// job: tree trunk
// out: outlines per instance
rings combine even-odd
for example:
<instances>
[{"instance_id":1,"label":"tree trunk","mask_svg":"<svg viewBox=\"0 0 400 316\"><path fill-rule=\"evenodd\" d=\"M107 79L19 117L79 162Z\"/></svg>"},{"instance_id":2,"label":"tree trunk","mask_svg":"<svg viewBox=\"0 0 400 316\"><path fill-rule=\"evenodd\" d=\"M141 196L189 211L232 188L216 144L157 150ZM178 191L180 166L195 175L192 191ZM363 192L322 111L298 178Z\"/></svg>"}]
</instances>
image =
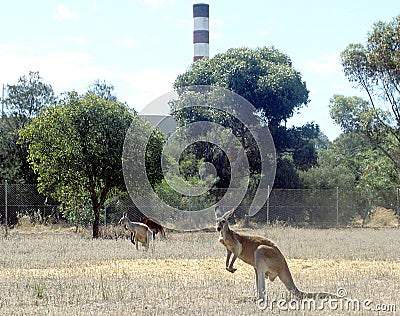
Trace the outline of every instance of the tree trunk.
<instances>
[{"instance_id":1,"label":"tree trunk","mask_svg":"<svg viewBox=\"0 0 400 316\"><path fill-rule=\"evenodd\" d=\"M93 234L92 238L95 239L99 238L100 213L100 209L105 202L110 186L107 180L106 181L105 185L101 192L99 201L98 196L96 193L94 182L93 178L89 178L89 189L91 194L91 198L94 216L93 227Z\"/></svg>"},{"instance_id":2,"label":"tree trunk","mask_svg":"<svg viewBox=\"0 0 400 316\"><path fill-rule=\"evenodd\" d=\"M109 189L109 184L106 182L105 186L102 191L100 195L100 201L98 201L98 197L94 188L94 185L91 185L91 197L93 209L94 216L93 227L93 234L92 238L96 239L100 237L99 235L100 215L100 210L103 205L104 205Z\"/></svg>"},{"instance_id":3,"label":"tree trunk","mask_svg":"<svg viewBox=\"0 0 400 316\"><path fill-rule=\"evenodd\" d=\"M99 233L100 213L100 205L101 205L98 201L97 195L95 190L94 181L91 179L89 179L89 188L91 195L92 206L94 215L93 228L93 233L92 238L96 239L99 237Z\"/></svg>"},{"instance_id":4,"label":"tree trunk","mask_svg":"<svg viewBox=\"0 0 400 316\"><path fill-rule=\"evenodd\" d=\"M95 239L99 238L99 232L100 214L100 207L98 204L97 206L93 208L94 213L93 230L93 236L91 236Z\"/></svg>"}]
</instances>

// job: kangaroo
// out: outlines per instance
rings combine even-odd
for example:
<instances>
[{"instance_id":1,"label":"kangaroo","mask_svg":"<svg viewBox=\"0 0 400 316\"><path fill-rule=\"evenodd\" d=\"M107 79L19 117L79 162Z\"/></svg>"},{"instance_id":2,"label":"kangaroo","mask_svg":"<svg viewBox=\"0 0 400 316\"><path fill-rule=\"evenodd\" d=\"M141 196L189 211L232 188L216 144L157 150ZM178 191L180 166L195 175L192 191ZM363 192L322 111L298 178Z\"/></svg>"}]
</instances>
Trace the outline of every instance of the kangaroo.
<instances>
[{"instance_id":1,"label":"kangaroo","mask_svg":"<svg viewBox=\"0 0 400 316\"><path fill-rule=\"evenodd\" d=\"M127 216L127 213L124 212L121 219L120 219L118 224L125 227L127 229L131 232L131 242L136 245L136 249L138 250L138 241L142 243L145 247L147 251L148 250L153 233L149 228L148 226L142 223L136 222L131 222Z\"/></svg>"},{"instance_id":2,"label":"kangaroo","mask_svg":"<svg viewBox=\"0 0 400 316\"><path fill-rule=\"evenodd\" d=\"M233 267L235 260L238 258L254 267L255 271L256 283L258 299L264 300L266 295L265 290L265 278L268 277L270 281L274 281L277 275L286 287L292 294L301 299L308 298L323 298L336 297L336 295L327 293L312 293L300 291L295 284L284 256L276 245L272 241L265 237L260 236L239 234L229 228L228 219L234 212L234 208L223 214L220 210L219 205L215 209L215 213L217 224L217 229L220 233L219 241L225 246L227 251L226 260L226 269L233 274L237 269ZM233 253L232 261L230 259Z\"/></svg>"},{"instance_id":3,"label":"kangaroo","mask_svg":"<svg viewBox=\"0 0 400 316\"><path fill-rule=\"evenodd\" d=\"M156 234L160 232L162 237L166 239L164 227L161 225L159 221L154 218L145 216L141 218L140 222L145 224L152 230L153 234L153 240L155 240L155 238Z\"/></svg>"}]
</instances>

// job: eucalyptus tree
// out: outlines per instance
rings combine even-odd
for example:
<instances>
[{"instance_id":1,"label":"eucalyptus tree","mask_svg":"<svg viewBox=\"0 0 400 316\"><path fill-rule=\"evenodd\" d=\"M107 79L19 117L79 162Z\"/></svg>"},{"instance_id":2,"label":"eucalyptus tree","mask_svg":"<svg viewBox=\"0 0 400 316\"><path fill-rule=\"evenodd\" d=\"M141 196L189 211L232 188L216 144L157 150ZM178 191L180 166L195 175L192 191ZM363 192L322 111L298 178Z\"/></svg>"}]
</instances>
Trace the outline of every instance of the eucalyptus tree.
<instances>
[{"instance_id":1,"label":"eucalyptus tree","mask_svg":"<svg viewBox=\"0 0 400 316\"><path fill-rule=\"evenodd\" d=\"M36 183L36 179L27 161L26 144L18 142L18 131L29 123L31 119L38 116L42 109L49 105L54 105L56 101L55 95L51 85L45 83L38 72L31 72L27 76L25 75L19 78L16 84L10 84L5 86L5 97L1 100L4 111L1 118L0 133L0 165L1 169L0 176L0 180L6 179L12 182Z\"/></svg>"},{"instance_id":2,"label":"eucalyptus tree","mask_svg":"<svg viewBox=\"0 0 400 316\"><path fill-rule=\"evenodd\" d=\"M80 96L74 92L66 95L58 106L48 107L26 127L21 132L21 139L28 144L28 159L38 177L38 185L39 191L44 192L71 209L80 205L81 208L88 204L91 205L93 217L93 238L99 237L100 210L104 204L109 193L114 189L125 188L122 169L122 155L125 136L131 124L137 125L139 131L149 126L123 103L106 99L90 93Z\"/></svg>"},{"instance_id":3,"label":"eucalyptus tree","mask_svg":"<svg viewBox=\"0 0 400 316\"><path fill-rule=\"evenodd\" d=\"M378 22L373 25L372 31L368 33L366 45L358 44L350 44L341 54L342 63L346 77L366 93L366 101L356 97L350 98L335 96L331 102L331 115L344 131L350 130L359 132L366 136L372 144L378 148L389 158L397 172L400 172L400 51L400 15L389 22Z\"/></svg>"},{"instance_id":4,"label":"eucalyptus tree","mask_svg":"<svg viewBox=\"0 0 400 316\"><path fill-rule=\"evenodd\" d=\"M309 102L308 97L309 93L300 73L295 69L289 56L272 47L264 47L255 49L245 48L232 48L211 58L204 58L193 63L186 72L178 76L173 86L178 92L185 87L200 85L206 85L217 86L228 89L245 98L256 108L260 125L268 125L275 144L278 156L278 167L288 164L292 167L288 169L294 172L296 168L306 169L316 163L316 151L311 141L321 133L317 124L309 124L303 128L286 128L286 122L290 118ZM225 113L201 109L186 111L176 111L172 107L172 113L179 125L184 125L194 121L205 120L212 121L223 126L230 126L234 134L241 140L243 148L245 148L251 162L251 171L255 176L259 170L260 158L255 149L255 145L242 124ZM193 150L198 158L213 159L216 165L221 164L219 170L228 170L225 164L227 160L221 157L222 153L214 146L201 143ZM280 186L297 186L298 182L290 184L285 180L293 177L282 175L282 179L276 179ZM229 171L228 174L218 174L220 181L218 185L222 187L227 186L229 179ZM212 153L212 157L204 157L203 153ZM281 175L278 171L277 176Z\"/></svg>"}]
</instances>

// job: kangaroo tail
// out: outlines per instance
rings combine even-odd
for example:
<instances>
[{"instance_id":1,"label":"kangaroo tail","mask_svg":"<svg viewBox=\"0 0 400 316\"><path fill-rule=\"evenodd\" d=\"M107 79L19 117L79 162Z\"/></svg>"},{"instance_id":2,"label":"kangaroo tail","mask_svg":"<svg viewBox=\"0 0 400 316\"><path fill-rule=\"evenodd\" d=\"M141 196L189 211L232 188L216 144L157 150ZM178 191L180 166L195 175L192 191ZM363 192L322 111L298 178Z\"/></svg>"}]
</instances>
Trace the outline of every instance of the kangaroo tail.
<instances>
[{"instance_id":1,"label":"kangaroo tail","mask_svg":"<svg viewBox=\"0 0 400 316\"><path fill-rule=\"evenodd\" d=\"M335 298L339 297L335 294L324 292L306 292L299 290L293 282L290 287L287 287L288 290L299 299L313 299L317 300L318 299L324 299Z\"/></svg>"},{"instance_id":2,"label":"kangaroo tail","mask_svg":"<svg viewBox=\"0 0 400 316\"><path fill-rule=\"evenodd\" d=\"M286 267L283 272L279 276L279 277L289 291L294 295L300 299L310 298L313 299L320 299L335 298L339 297L335 294L328 293L322 292L306 292L299 290L295 284L287 264L286 263Z\"/></svg>"},{"instance_id":3,"label":"kangaroo tail","mask_svg":"<svg viewBox=\"0 0 400 316\"><path fill-rule=\"evenodd\" d=\"M297 292L295 293L292 292L294 295L301 299L307 299L305 298L316 299L324 299L335 298L339 297L335 294L324 292L304 292L297 289Z\"/></svg>"}]
</instances>

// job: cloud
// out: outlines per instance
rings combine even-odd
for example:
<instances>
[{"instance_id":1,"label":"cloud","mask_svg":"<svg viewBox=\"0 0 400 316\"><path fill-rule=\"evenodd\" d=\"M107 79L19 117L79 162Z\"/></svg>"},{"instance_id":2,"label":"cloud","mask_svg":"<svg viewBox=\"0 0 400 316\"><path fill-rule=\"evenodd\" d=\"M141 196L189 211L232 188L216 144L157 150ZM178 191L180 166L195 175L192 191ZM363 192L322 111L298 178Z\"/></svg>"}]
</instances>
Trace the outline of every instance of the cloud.
<instances>
[{"instance_id":1,"label":"cloud","mask_svg":"<svg viewBox=\"0 0 400 316\"><path fill-rule=\"evenodd\" d=\"M91 84L97 79L104 80L115 87L118 99L139 111L141 110L152 101L160 96L173 90L172 86L174 81L179 74L185 71L182 69L172 70L152 69L145 69L129 72L115 65L99 66L94 64L94 58L91 54L79 52L50 52L46 54L40 55L39 52L29 47L0 45L0 83L9 84L15 84L20 77L28 74L29 71L39 71L40 75L46 83L52 86L56 94L74 90L80 93L84 93Z\"/></svg>"},{"instance_id":2,"label":"cloud","mask_svg":"<svg viewBox=\"0 0 400 316\"><path fill-rule=\"evenodd\" d=\"M114 42L117 46L117 47L122 48L132 48L136 47L137 43L135 38L131 37L125 37L127 38L119 39L115 39Z\"/></svg>"},{"instance_id":3,"label":"cloud","mask_svg":"<svg viewBox=\"0 0 400 316\"><path fill-rule=\"evenodd\" d=\"M122 75L123 79L129 84L128 89L131 94L125 96L126 101L137 110L141 110L152 101L162 95L173 90L173 83L178 75L183 72L182 70L176 71L165 71L157 69L146 69Z\"/></svg>"},{"instance_id":4,"label":"cloud","mask_svg":"<svg viewBox=\"0 0 400 316\"><path fill-rule=\"evenodd\" d=\"M71 43L76 43L74 44L82 45L86 44L86 40L85 38L80 36L74 36L76 37L69 36L71 37L67 37L66 40L67 41Z\"/></svg>"},{"instance_id":5,"label":"cloud","mask_svg":"<svg viewBox=\"0 0 400 316\"><path fill-rule=\"evenodd\" d=\"M88 12L88 13L92 14L96 14L98 11L98 6L94 4L91 5L93 6L89 7Z\"/></svg>"},{"instance_id":6,"label":"cloud","mask_svg":"<svg viewBox=\"0 0 400 316\"><path fill-rule=\"evenodd\" d=\"M23 75L27 75L29 71L38 71L45 82L52 85L57 94L63 92L75 89L80 90L81 86L86 87L97 78L101 78L113 71L92 65L92 56L86 53L74 52L69 53L63 52L52 52L41 55L36 51L29 48L14 46L0 46L0 47L0 69L3 69L0 73L0 82L8 84L15 84L18 79Z\"/></svg>"},{"instance_id":7,"label":"cloud","mask_svg":"<svg viewBox=\"0 0 400 316\"><path fill-rule=\"evenodd\" d=\"M54 19L57 21L67 21L67 20L75 22L79 21L79 15L75 12L73 11L65 5L63 4L58 4L54 15Z\"/></svg>"},{"instance_id":8,"label":"cloud","mask_svg":"<svg viewBox=\"0 0 400 316\"><path fill-rule=\"evenodd\" d=\"M337 72L342 70L341 62L340 60L340 56L337 52L333 54L328 55L324 56L321 56L313 60L303 63L304 68L310 71L315 73L326 74Z\"/></svg>"}]
</instances>

